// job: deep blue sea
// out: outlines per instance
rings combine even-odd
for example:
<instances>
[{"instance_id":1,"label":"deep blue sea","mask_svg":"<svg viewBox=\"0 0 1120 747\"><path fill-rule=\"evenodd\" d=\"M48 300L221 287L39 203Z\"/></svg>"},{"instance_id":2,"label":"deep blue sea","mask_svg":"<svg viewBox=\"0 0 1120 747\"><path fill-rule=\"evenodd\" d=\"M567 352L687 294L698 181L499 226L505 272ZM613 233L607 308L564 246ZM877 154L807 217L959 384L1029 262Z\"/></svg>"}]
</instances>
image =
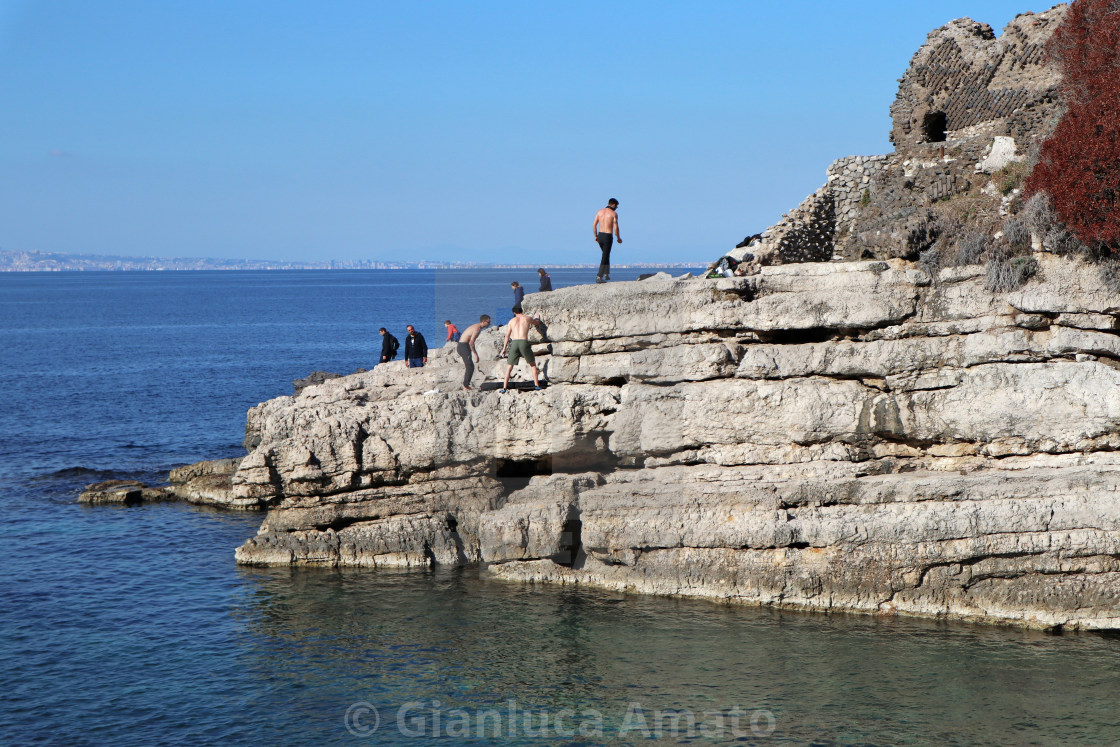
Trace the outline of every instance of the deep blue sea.
<instances>
[{"instance_id":1,"label":"deep blue sea","mask_svg":"<svg viewBox=\"0 0 1120 747\"><path fill-rule=\"evenodd\" d=\"M291 392L291 381L318 369L347 373L377 360L380 325L399 335L409 322L438 345L448 316L462 327L485 312L504 322L512 301L509 280L536 288L532 270L422 271L0 274L0 677L0 744L147 745L490 744L702 743L856 745L921 744L1120 744L1120 637L1089 634L1049 635L1016 629L842 615L801 614L576 589L528 587L485 580L474 569L405 572L238 568L232 550L255 531L262 517L174 504L130 507L82 507L74 502L83 484L120 476L159 481L173 465L241 454L245 410L263 400ZM593 280L594 270L553 271L556 287ZM615 270L615 279L635 277L640 270Z\"/></svg>"}]
</instances>

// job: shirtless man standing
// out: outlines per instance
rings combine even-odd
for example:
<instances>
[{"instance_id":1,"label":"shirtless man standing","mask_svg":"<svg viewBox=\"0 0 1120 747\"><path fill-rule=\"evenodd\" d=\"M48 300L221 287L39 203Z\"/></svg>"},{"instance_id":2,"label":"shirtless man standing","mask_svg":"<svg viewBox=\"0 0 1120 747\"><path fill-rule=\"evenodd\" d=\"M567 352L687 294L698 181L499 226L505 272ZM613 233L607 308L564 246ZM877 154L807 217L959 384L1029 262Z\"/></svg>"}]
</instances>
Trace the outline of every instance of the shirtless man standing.
<instances>
[{"instance_id":1,"label":"shirtless man standing","mask_svg":"<svg viewBox=\"0 0 1120 747\"><path fill-rule=\"evenodd\" d=\"M619 245L622 241L619 230L618 216L616 211L619 204L616 199L612 198L608 201L607 207L600 209L596 214L593 224L593 232L596 240L601 250L601 261L595 283L609 282L610 260L610 254L612 246L612 238L617 238Z\"/></svg>"},{"instance_id":2,"label":"shirtless man standing","mask_svg":"<svg viewBox=\"0 0 1120 747\"><path fill-rule=\"evenodd\" d=\"M470 383L475 369L475 363L479 363L479 356L475 347L475 343L481 331L491 325L491 318L487 315L482 315L479 322L468 327L461 335L457 344L457 352L463 360L465 365L465 370L463 382L463 390L471 391Z\"/></svg>"},{"instance_id":3,"label":"shirtless man standing","mask_svg":"<svg viewBox=\"0 0 1120 747\"><path fill-rule=\"evenodd\" d=\"M525 315L520 305L516 305L511 309L515 316L508 324L503 347L500 355L505 355L508 346L507 369L501 393L505 393L508 388L510 375L514 366L523 358L529 363L532 371L535 389L540 390L538 370L528 337L529 326L535 322Z\"/></svg>"}]
</instances>

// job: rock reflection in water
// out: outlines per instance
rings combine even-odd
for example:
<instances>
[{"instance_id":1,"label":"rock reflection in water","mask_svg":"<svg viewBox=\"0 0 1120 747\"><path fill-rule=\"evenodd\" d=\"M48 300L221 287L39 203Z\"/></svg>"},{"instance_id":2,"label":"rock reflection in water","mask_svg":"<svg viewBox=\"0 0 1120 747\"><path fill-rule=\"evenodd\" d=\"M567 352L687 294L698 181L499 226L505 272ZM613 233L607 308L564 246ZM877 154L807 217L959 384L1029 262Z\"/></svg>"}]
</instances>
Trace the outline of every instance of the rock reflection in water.
<instances>
[{"instance_id":1,"label":"rock reflection in water","mask_svg":"<svg viewBox=\"0 0 1120 747\"><path fill-rule=\"evenodd\" d=\"M510 585L478 578L477 570L431 571L242 570L253 591L237 611L248 633L239 652L242 668L256 678L254 709L302 711L328 734L351 702L367 700L377 706L382 718L381 740L407 739L396 732L395 717L403 703L438 703L442 711L506 709L511 699L519 709L540 713L597 711L604 715L604 737L617 738L629 709L662 710L772 712L777 730L768 737L750 737L762 743L804 742L871 743L1111 741L1120 734L1110 695L1120 683L1120 650L1110 638L1094 635L1054 636L1032 631L856 616L783 613L695 601L622 596L592 590ZM645 739L633 730L624 738Z\"/></svg>"}]
</instances>

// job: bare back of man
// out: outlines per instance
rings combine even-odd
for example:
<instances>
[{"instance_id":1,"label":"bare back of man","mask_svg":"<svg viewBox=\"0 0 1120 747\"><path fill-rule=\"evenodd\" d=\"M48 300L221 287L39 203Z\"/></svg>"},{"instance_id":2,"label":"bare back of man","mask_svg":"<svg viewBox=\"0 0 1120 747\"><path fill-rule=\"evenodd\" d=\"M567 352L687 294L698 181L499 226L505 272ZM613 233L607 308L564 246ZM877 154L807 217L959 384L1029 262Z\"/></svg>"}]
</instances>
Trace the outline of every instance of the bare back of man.
<instances>
[{"instance_id":1,"label":"bare back of man","mask_svg":"<svg viewBox=\"0 0 1120 747\"><path fill-rule=\"evenodd\" d=\"M596 277L596 282L601 283L609 280L610 258L613 240L617 238L618 244L622 243L617 213L618 201L612 197L606 206L597 212L593 224L593 232L595 240L601 251L599 270Z\"/></svg>"},{"instance_id":2,"label":"bare back of man","mask_svg":"<svg viewBox=\"0 0 1120 747\"><path fill-rule=\"evenodd\" d=\"M508 325L508 339L517 340L527 340L529 329L532 323L528 316L518 313L510 321Z\"/></svg>"},{"instance_id":3,"label":"bare back of man","mask_svg":"<svg viewBox=\"0 0 1120 747\"><path fill-rule=\"evenodd\" d=\"M608 207L604 207L597 212L593 226L593 231L597 233L604 233L611 234L615 233L617 221L617 213L612 209Z\"/></svg>"},{"instance_id":4,"label":"bare back of man","mask_svg":"<svg viewBox=\"0 0 1120 747\"><path fill-rule=\"evenodd\" d=\"M482 315L479 322L468 327L461 335L456 348L464 363L464 369L463 389L469 391L474 371L474 364L479 362L479 357L475 344L481 331L490 326L491 321L489 315Z\"/></svg>"},{"instance_id":5,"label":"bare back of man","mask_svg":"<svg viewBox=\"0 0 1120 747\"><path fill-rule=\"evenodd\" d=\"M522 359L529 363L533 377L535 387L539 389L539 373L528 337L529 328L535 322L522 312L520 305L513 308L515 316L509 322L501 354L505 355L508 347L507 369L503 385L502 392L507 391L510 377L513 367Z\"/></svg>"},{"instance_id":6,"label":"bare back of man","mask_svg":"<svg viewBox=\"0 0 1120 747\"><path fill-rule=\"evenodd\" d=\"M462 334L460 338L460 342L472 344L476 341L482 329L489 326L489 323L478 322L468 327Z\"/></svg>"}]
</instances>

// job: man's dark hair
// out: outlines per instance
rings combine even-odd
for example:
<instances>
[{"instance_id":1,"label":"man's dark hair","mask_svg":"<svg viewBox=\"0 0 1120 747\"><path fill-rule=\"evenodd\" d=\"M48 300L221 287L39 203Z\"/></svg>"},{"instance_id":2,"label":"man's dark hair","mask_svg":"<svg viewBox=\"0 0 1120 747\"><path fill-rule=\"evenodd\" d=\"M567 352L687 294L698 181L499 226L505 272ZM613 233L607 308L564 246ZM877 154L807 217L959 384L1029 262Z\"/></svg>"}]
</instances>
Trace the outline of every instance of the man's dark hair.
<instances>
[{"instance_id":1,"label":"man's dark hair","mask_svg":"<svg viewBox=\"0 0 1120 747\"><path fill-rule=\"evenodd\" d=\"M511 286L516 287L520 284L516 281L512 281L511 284Z\"/></svg>"},{"instance_id":2,"label":"man's dark hair","mask_svg":"<svg viewBox=\"0 0 1120 747\"><path fill-rule=\"evenodd\" d=\"M546 274L546 272L544 268L538 268L537 272L539 273L537 274Z\"/></svg>"},{"instance_id":3,"label":"man's dark hair","mask_svg":"<svg viewBox=\"0 0 1120 747\"><path fill-rule=\"evenodd\" d=\"M484 314L480 316L480 322L489 322L491 319L489 315Z\"/></svg>"},{"instance_id":4,"label":"man's dark hair","mask_svg":"<svg viewBox=\"0 0 1120 747\"><path fill-rule=\"evenodd\" d=\"M608 201L608 206L616 206L619 204L618 200L614 198L610 198Z\"/></svg>"},{"instance_id":5,"label":"man's dark hair","mask_svg":"<svg viewBox=\"0 0 1120 747\"><path fill-rule=\"evenodd\" d=\"M449 320L445 320L444 324L447 325L451 324L451 321Z\"/></svg>"},{"instance_id":6,"label":"man's dark hair","mask_svg":"<svg viewBox=\"0 0 1120 747\"><path fill-rule=\"evenodd\" d=\"M387 332L386 328L382 327L380 328L379 329L379 333L387 333Z\"/></svg>"},{"instance_id":7,"label":"man's dark hair","mask_svg":"<svg viewBox=\"0 0 1120 747\"><path fill-rule=\"evenodd\" d=\"M523 313L523 311L522 306L519 304L512 307L512 312L515 314L519 314Z\"/></svg>"}]
</instances>

